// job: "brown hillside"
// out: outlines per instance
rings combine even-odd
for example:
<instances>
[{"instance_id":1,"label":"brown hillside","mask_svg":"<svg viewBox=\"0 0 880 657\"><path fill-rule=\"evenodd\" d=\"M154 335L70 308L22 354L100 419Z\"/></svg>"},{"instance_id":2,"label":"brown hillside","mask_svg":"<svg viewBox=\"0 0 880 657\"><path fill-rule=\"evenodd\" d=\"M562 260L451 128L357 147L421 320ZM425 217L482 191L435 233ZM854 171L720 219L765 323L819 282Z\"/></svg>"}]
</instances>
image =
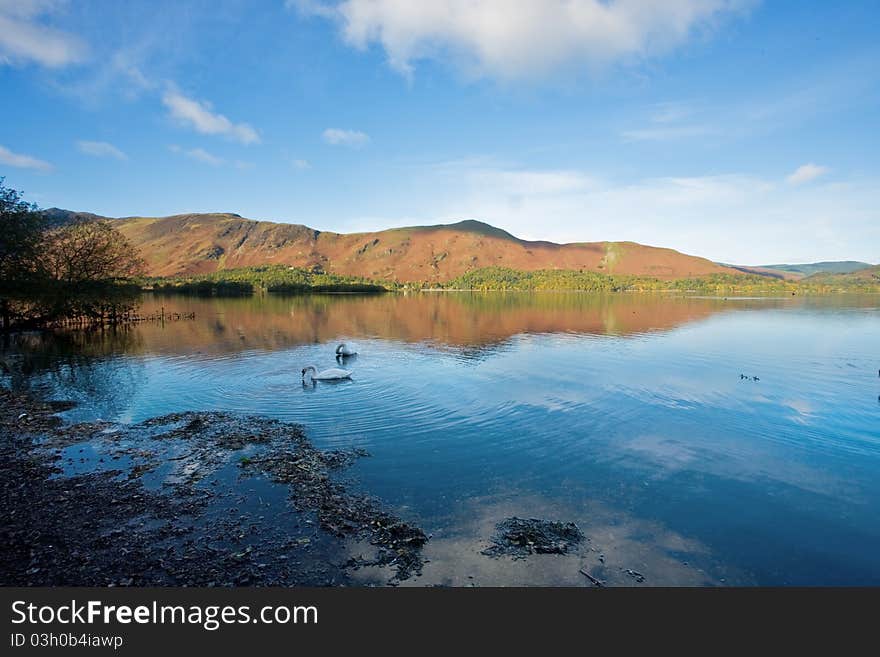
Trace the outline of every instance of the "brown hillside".
<instances>
[{"instance_id":1,"label":"brown hillside","mask_svg":"<svg viewBox=\"0 0 880 657\"><path fill-rule=\"evenodd\" d=\"M804 278L804 275L800 273L755 266L729 265L734 269L749 274L759 275L771 278L776 278L782 280L796 281Z\"/></svg>"},{"instance_id":2,"label":"brown hillside","mask_svg":"<svg viewBox=\"0 0 880 657\"><path fill-rule=\"evenodd\" d=\"M144 254L150 275L170 275L212 272L216 270L275 263L301 267L321 266L328 272L385 280L438 282L448 280L473 269L496 265L522 270L553 269L585 270L656 277L667 279L736 271L702 258L685 255L673 250L646 246L630 242L607 242L562 244L522 241L497 228L475 221L465 221L455 224L394 229L370 233L343 234L319 231L305 226L249 220L233 214L188 214L157 218L132 217L118 220L120 229Z\"/></svg>"}]
</instances>

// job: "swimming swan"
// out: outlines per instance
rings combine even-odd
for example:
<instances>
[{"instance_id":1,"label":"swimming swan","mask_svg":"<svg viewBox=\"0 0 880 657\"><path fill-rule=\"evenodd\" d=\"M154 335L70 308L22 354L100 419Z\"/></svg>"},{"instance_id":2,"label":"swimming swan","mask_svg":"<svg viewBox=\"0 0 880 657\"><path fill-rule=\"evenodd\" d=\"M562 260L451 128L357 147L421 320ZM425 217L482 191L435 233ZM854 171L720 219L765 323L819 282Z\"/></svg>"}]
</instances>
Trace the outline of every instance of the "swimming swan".
<instances>
[{"instance_id":1,"label":"swimming swan","mask_svg":"<svg viewBox=\"0 0 880 657\"><path fill-rule=\"evenodd\" d=\"M331 368L318 372L316 366L308 366L302 369L302 377L304 382L308 382L314 380L338 380L349 379L353 375L351 371L338 368Z\"/></svg>"},{"instance_id":2,"label":"swimming swan","mask_svg":"<svg viewBox=\"0 0 880 657\"><path fill-rule=\"evenodd\" d=\"M342 343L337 346L336 351L336 356L352 356L357 354L356 346L352 344L346 343Z\"/></svg>"}]
</instances>

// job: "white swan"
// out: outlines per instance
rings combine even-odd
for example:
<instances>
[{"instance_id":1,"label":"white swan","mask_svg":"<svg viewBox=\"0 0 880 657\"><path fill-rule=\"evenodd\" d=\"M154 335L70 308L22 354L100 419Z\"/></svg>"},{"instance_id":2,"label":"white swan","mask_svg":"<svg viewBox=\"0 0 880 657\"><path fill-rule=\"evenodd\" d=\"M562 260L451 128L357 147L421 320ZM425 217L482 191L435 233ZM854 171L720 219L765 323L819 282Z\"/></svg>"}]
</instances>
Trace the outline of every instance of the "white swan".
<instances>
[{"instance_id":1,"label":"white swan","mask_svg":"<svg viewBox=\"0 0 880 657\"><path fill-rule=\"evenodd\" d=\"M355 345L347 343L342 343L337 346L336 351L336 356L350 356L357 355L357 349Z\"/></svg>"},{"instance_id":2,"label":"white swan","mask_svg":"<svg viewBox=\"0 0 880 657\"><path fill-rule=\"evenodd\" d=\"M338 368L331 368L319 372L315 366L308 366L302 369L302 377L304 382L308 382L314 380L338 380L349 379L353 375L351 371Z\"/></svg>"}]
</instances>

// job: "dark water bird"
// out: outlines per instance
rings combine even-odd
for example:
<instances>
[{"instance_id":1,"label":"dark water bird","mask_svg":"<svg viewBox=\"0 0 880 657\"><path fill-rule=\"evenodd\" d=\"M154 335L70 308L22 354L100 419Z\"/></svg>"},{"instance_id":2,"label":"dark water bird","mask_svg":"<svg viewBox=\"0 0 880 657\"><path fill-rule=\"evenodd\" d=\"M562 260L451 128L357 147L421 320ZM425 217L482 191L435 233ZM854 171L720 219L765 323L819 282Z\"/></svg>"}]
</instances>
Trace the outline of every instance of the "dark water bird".
<instances>
[{"instance_id":1,"label":"dark water bird","mask_svg":"<svg viewBox=\"0 0 880 657\"><path fill-rule=\"evenodd\" d=\"M347 343L340 343L336 348L336 353L337 357L342 356L350 356L357 355L357 349L355 345Z\"/></svg>"}]
</instances>

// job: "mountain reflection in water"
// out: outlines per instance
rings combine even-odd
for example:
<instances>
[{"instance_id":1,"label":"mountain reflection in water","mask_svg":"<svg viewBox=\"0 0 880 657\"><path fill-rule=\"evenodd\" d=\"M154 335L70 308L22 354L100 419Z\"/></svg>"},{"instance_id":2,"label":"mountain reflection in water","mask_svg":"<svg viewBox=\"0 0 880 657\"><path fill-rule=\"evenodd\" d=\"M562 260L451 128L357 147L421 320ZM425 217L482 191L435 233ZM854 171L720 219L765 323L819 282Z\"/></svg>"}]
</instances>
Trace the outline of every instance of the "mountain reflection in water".
<instances>
[{"instance_id":1,"label":"mountain reflection in water","mask_svg":"<svg viewBox=\"0 0 880 657\"><path fill-rule=\"evenodd\" d=\"M195 312L195 320L142 324L116 332L19 335L7 339L0 354L9 370L5 383L80 402L67 419L136 421L180 410L221 410L257 414L302 423L317 446L366 448L373 456L359 461L347 475L435 537L425 550L435 563L425 570L423 583L483 584L578 583L577 565L586 565L614 584L632 583L626 568L645 574L645 584L880 584L880 378L880 298L874 296L731 299L646 295L422 293L413 295L269 297L218 299L146 296L143 311ZM493 525L507 515L530 515L576 522L591 540L589 553L579 557L544 555L531 568L479 555ZM333 366L335 345L344 339L358 343L360 354L345 365L355 372L351 382L302 387L299 372L304 365Z\"/></svg>"}]
</instances>

